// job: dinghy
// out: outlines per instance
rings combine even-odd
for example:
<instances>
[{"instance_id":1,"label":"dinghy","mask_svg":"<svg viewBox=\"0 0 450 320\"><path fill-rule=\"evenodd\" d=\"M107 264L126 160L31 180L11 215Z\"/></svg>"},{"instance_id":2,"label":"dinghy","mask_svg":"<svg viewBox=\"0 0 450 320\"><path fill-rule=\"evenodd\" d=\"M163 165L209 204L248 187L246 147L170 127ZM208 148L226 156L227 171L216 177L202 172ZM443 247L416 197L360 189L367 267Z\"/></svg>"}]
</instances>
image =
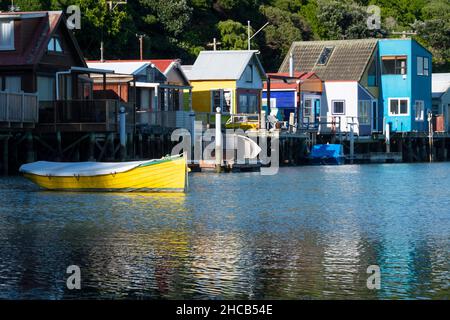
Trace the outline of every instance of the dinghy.
<instances>
[{"instance_id":1,"label":"dinghy","mask_svg":"<svg viewBox=\"0 0 450 320\"><path fill-rule=\"evenodd\" d=\"M182 156L172 156L156 160L113 163L87 162L71 163L39 161L21 166L20 171L25 177L41 187L48 190L69 191L104 191L119 192L186 192L188 180L187 174L188 170L186 157Z\"/></svg>"}]
</instances>

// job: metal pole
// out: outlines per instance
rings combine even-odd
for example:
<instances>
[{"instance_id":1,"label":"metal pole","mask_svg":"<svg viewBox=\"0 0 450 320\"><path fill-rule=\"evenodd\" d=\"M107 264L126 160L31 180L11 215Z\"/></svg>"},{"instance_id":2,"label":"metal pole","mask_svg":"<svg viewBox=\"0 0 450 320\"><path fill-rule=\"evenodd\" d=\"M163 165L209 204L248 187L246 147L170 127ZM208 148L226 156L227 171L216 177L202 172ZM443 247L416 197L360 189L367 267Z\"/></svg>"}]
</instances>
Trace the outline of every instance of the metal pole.
<instances>
[{"instance_id":1,"label":"metal pole","mask_svg":"<svg viewBox=\"0 0 450 320\"><path fill-rule=\"evenodd\" d=\"M433 162L433 125L432 121L433 117L431 112L428 113L429 132L429 161L432 162Z\"/></svg>"},{"instance_id":2,"label":"metal pole","mask_svg":"<svg viewBox=\"0 0 450 320\"><path fill-rule=\"evenodd\" d=\"M250 52L251 48L251 28L250 21L248 21L248 49Z\"/></svg>"},{"instance_id":3,"label":"metal pole","mask_svg":"<svg viewBox=\"0 0 450 320\"><path fill-rule=\"evenodd\" d=\"M120 108L119 118L119 122L120 144L120 155L121 161L124 161L126 157L126 145L127 141L126 130L126 109L123 105Z\"/></svg>"},{"instance_id":4,"label":"metal pole","mask_svg":"<svg viewBox=\"0 0 450 320\"><path fill-rule=\"evenodd\" d=\"M215 123L215 128L216 126L215 133L215 160L216 172L219 173L221 172L222 164L222 140L221 119L221 108L216 108Z\"/></svg>"},{"instance_id":5,"label":"metal pole","mask_svg":"<svg viewBox=\"0 0 450 320\"><path fill-rule=\"evenodd\" d=\"M386 136L386 153L390 153L391 152L390 149L390 124L388 123L386 123L386 130L385 128L386 132L385 134Z\"/></svg>"},{"instance_id":6,"label":"metal pole","mask_svg":"<svg viewBox=\"0 0 450 320\"><path fill-rule=\"evenodd\" d=\"M354 162L354 133L353 122L350 126L350 163L353 164Z\"/></svg>"},{"instance_id":7,"label":"metal pole","mask_svg":"<svg viewBox=\"0 0 450 320\"><path fill-rule=\"evenodd\" d=\"M101 62L104 62L104 43L105 42L101 41L100 52L101 50Z\"/></svg>"}]
</instances>

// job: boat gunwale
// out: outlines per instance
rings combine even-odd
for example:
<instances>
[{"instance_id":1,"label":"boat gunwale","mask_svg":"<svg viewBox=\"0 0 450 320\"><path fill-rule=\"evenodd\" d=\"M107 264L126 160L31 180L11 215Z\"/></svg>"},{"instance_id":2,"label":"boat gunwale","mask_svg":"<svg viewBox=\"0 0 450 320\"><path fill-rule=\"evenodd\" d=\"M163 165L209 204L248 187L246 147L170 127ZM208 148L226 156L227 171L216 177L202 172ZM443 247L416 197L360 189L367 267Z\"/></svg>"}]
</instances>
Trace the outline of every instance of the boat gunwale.
<instances>
[{"instance_id":1,"label":"boat gunwale","mask_svg":"<svg viewBox=\"0 0 450 320\"><path fill-rule=\"evenodd\" d=\"M79 178L83 177L84 178L103 177L113 175L125 174L130 172L139 168L144 168L149 167L155 165L161 164L178 160L183 159L183 155L178 155L176 156L172 156L160 159L153 159L146 162L142 164L122 172L111 172L106 174L84 175L75 175L77 174L69 175L65 175L57 176L49 174L45 175L28 172L21 172L24 176L27 175L42 177L55 178ZM121 162L116 162L119 163Z\"/></svg>"}]
</instances>

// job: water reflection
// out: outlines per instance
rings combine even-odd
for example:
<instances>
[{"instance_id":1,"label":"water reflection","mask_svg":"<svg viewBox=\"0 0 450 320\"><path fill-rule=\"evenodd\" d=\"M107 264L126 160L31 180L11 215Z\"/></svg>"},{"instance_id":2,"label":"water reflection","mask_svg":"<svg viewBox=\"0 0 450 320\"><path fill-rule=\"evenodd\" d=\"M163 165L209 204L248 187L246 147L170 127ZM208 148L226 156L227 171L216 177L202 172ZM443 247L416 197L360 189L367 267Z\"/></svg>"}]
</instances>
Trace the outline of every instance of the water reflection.
<instances>
[{"instance_id":1,"label":"water reflection","mask_svg":"<svg viewBox=\"0 0 450 320\"><path fill-rule=\"evenodd\" d=\"M450 164L435 165L315 167L282 169L279 175L267 178L253 173L228 175L198 174L192 176L191 192L187 194L135 194L57 193L40 191L22 178L0 179L0 298L43 298L47 299L98 298L239 299L401 298L449 298L449 246ZM65 289L66 267L73 264L80 265L82 272L82 290L76 292ZM382 290L372 292L366 288L367 267L374 264L380 265L382 272ZM439 188L435 183L435 175L443 177Z\"/></svg>"}]
</instances>

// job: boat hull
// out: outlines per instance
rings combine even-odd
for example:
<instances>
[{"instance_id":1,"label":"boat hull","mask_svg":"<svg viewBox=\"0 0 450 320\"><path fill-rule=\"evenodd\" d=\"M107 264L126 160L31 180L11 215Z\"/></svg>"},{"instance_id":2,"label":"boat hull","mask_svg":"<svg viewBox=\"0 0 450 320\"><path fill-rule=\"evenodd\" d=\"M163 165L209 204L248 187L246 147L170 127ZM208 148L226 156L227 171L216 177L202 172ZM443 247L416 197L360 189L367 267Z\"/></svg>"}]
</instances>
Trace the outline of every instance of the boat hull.
<instances>
[{"instance_id":1,"label":"boat hull","mask_svg":"<svg viewBox=\"0 0 450 320\"><path fill-rule=\"evenodd\" d=\"M185 192L187 185L187 172L186 159L183 157L176 159L168 159L149 163L149 165L144 166L140 166L126 172L112 174L93 176L44 176L27 173L23 173L25 177L44 189L56 191L93 192Z\"/></svg>"},{"instance_id":2,"label":"boat hull","mask_svg":"<svg viewBox=\"0 0 450 320\"><path fill-rule=\"evenodd\" d=\"M345 157L331 157L327 158L314 158L310 159L311 164L314 165L344 165L345 163Z\"/></svg>"}]
</instances>

